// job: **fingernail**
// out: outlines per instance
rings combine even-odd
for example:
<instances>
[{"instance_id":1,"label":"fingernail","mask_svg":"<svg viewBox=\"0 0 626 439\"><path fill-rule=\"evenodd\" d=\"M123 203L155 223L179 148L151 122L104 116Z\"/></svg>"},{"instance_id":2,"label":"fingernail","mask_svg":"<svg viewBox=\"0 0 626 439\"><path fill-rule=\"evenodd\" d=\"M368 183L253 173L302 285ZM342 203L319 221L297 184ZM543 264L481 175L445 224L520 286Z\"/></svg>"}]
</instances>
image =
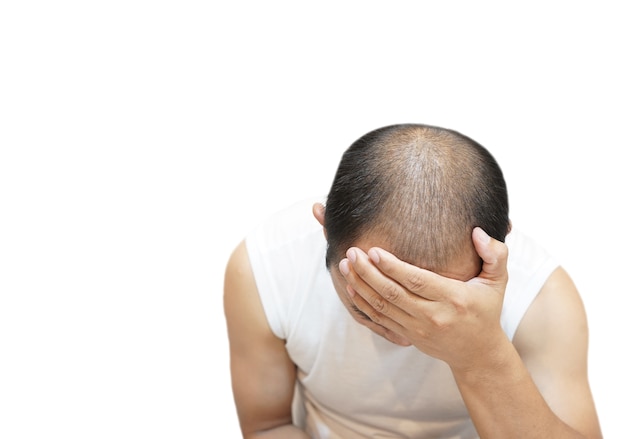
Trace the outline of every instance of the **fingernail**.
<instances>
[{"instance_id":1,"label":"fingernail","mask_svg":"<svg viewBox=\"0 0 626 439\"><path fill-rule=\"evenodd\" d=\"M483 229L479 227L478 230L478 237L480 240L482 242L486 244L489 242L490 238L490 237Z\"/></svg>"},{"instance_id":2,"label":"fingernail","mask_svg":"<svg viewBox=\"0 0 626 439\"><path fill-rule=\"evenodd\" d=\"M347 276L349 273L349 264L347 259L342 259L339 264L339 269L341 273L345 276Z\"/></svg>"},{"instance_id":3,"label":"fingernail","mask_svg":"<svg viewBox=\"0 0 626 439\"><path fill-rule=\"evenodd\" d=\"M350 248L347 252L347 256L350 261L354 263L355 262L357 257L356 252L354 249Z\"/></svg>"}]
</instances>

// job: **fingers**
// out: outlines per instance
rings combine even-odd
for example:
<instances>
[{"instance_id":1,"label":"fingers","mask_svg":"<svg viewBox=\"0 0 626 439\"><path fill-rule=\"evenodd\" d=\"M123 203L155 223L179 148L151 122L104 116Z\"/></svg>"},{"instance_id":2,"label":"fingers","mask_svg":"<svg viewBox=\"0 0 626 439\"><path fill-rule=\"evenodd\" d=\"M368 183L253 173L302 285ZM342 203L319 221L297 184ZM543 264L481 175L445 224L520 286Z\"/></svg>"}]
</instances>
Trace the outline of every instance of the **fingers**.
<instances>
[{"instance_id":1,"label":"fingers","mask_svg":"<svg viewBox=\"0 0 626 439\"><path fill-rule=\"evenodd\" d=\"M432 272L412 265L400 260L392 254L379 248L371 248L368 253L370 259L375 263L376 267L389 278L394 280L412 293L426 299L437 301L449 296L453 283L457 281L444 277ZM508 248L504 243L492 238L481 228L477 227L473 230L472 237L476 251L483 261L482 270L478 278L495 283L506 283L508 279L507 268ZM364 279L369 282L368 278Z\"/></svg>"},{"instance_id":2,"label":"fingers","mask_svg":"<svg viewBox=\"0 0 626 439\"><path fill-rule=\"evenodd\" d=\"M371 260L375 263L377 268L389 278L394 280L412 294L428 300L435 301L439 300L447 295L450 288L449 282L456 282L451 279L442 277L430 271L415 266L402 261L390 253L379 248L372 248L368 253Z\"/></svg>"},{"instance_id":3,"label":"fingers","mask_svg":"<svg viewBox=\"0 0 626 439\"><path fill-rule=\"evenodd\" d=\"M371 248L367 254L355 246L347 251L347 259L342 260L339 268L347 282L347 290L354 305L374 323L403 336L409 326L414 325L415 319L429 319L437 309L441 312L441 306L452 303L458 308L459 297L465 298L469 295L461 293L467 290L468 285L474 283L486 284L496 288L488 291L503 292L508 278L506 265L508 254L508 250L505 244L488 236L481 228L474 228L472 238L476 251L483 261L481 274L467 282L449 278L404 262L385 250L378 248Z\"/></svg>"},{"instance_id":4,"label":"fingers","mask_svg":"<svg viewBox=\"0 0 626 439\"><path fill-rule=\"evenodd\" d=\"M407 315L402 308L402 296L407 294L400 285L388 278L375 267L364 252L357 248L351 248L347 253L348 258L341 261L339 265L340 271L348 283L347 290L358 309L364 313L376 324L385 326L390 329L400 329L395 323Z\"/></svg>"}]
</instances>

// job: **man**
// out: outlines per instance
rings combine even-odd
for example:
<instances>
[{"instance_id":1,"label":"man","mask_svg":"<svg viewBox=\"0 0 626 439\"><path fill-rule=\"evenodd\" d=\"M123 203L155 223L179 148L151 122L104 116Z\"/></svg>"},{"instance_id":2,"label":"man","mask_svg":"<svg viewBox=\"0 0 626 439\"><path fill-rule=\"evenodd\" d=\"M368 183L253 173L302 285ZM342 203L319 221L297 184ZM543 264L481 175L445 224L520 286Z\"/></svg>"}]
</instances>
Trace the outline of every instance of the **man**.
<instances>
[{"instance_id":1,"label":"man","mask_svg":"<svg viewBox=\"0 0 626 439\"><path fill-rule=\"evenodd\" d=\"M499 166L488 151L470 138L452 130L416 124L383 127L361 137L345 151L325 203L298 203L259 225L232 253L225 274L224 301L230 345L232 387L244 438L529 438L602 437L587 376L587 330L584 306L570 277L545 251L509 224L507 188Z\"/></svg>"}]
</instances>

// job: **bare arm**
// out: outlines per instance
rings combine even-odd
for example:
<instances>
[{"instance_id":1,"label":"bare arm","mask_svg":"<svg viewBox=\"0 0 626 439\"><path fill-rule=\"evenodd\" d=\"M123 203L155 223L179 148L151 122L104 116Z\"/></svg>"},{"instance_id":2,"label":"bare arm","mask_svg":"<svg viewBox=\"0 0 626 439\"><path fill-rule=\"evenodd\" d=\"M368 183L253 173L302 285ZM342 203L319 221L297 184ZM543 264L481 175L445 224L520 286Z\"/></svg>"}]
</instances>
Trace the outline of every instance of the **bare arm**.
<instances>
[{"instance_id":1,"label":"bare arm","mask_svg":"<svg viewBox=\"0 0 626 439\"><path fill-rule=\"evenodd\" d=\"M587 350L588 336L584 309L575 287L563 269L559 267L550 277L520 324L513 345L503 340L501 350L492 358L488 357L484 368L456 371L455 377L478 430L485 432L484 437L567 438L602 438L601 432L587 377Z\"/></svg>"},{"instance_id":2,"label":"bare arm","mask_svg":"<svg viewBox=\"0 0 626 439\"><path fill-rule=\"evenodd\" d=\"M369 255L355 248L349 265L342 261L344 275L352 291L354 303L373 320L370 326L379 333L390 331L408 340L419 349L449 364L473 421L481 438L600 438L601 434L587 381L586 370L587 332L583 309L573 286L559 269L554 273L527 314L518 331L516 342L524 361L498 323L507 280L506 263L508 253L505 245L484 235L481 231L474 231L474 244L485 264L479 276L466 282L446 278L403 262L381 249L370 250Z\"/></svg>"},{"instance_id":3,"label":"bare arm","mask_svg":"<svg viewBox=\"0 0 626 439\"><path fill-rule=\"evenodd\" d=\"M586 315L582 301L573 282L565 270L559 267L550 276L520 324L513 342L533 380L547 403L555 414L566 423L586 437L595 438L601 437L600 427L588 379L587 359L588 349L588 331Z\"/></svg>"},{"instance_id":4,"label":"bare arm","mask_svg":"<svg viewBox=\"0 0 626 439\"><path fill-rule=\"evenodd\" d=\"M295 387L296 369L286 352L284 342L273 334L268 324L260 300L245 246L243 241L233 252L226 268L224 287L224 307L229 337L231 378L234 397L243 438L249 439L260 438L308 438L306 434L292 424L291 405Z\"/></svg>"}]
</instances>

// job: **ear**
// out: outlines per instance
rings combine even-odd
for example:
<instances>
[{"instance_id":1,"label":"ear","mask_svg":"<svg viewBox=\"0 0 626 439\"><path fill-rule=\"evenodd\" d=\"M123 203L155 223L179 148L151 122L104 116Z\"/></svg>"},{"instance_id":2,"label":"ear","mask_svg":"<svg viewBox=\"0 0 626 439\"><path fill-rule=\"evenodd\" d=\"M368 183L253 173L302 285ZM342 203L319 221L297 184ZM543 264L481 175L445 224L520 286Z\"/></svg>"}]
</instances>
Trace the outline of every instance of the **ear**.
<instances>
[{"instance_id":1,"label":"ear","mask_svg":"<svg viewBox=\"0 0 626 439\"><path fill-rule=\"evenodd\" d=\"M316 219L323 228L325 237L327 238L327 234L325 226L325 207L323 204L319 203L314 203L313 208L312 207L313 214Z\"/></svg>"},{"instance_id":2,"label":"ear","mask_svg":"<svg viewBox=\"0 0 626 439\"><path fill-rule=\"evenodd\" d=\"M513 226L512 225L511 219L510 221L509 219L507 231L507 236L511 231Z\"/></svg>"}]
</instances>

